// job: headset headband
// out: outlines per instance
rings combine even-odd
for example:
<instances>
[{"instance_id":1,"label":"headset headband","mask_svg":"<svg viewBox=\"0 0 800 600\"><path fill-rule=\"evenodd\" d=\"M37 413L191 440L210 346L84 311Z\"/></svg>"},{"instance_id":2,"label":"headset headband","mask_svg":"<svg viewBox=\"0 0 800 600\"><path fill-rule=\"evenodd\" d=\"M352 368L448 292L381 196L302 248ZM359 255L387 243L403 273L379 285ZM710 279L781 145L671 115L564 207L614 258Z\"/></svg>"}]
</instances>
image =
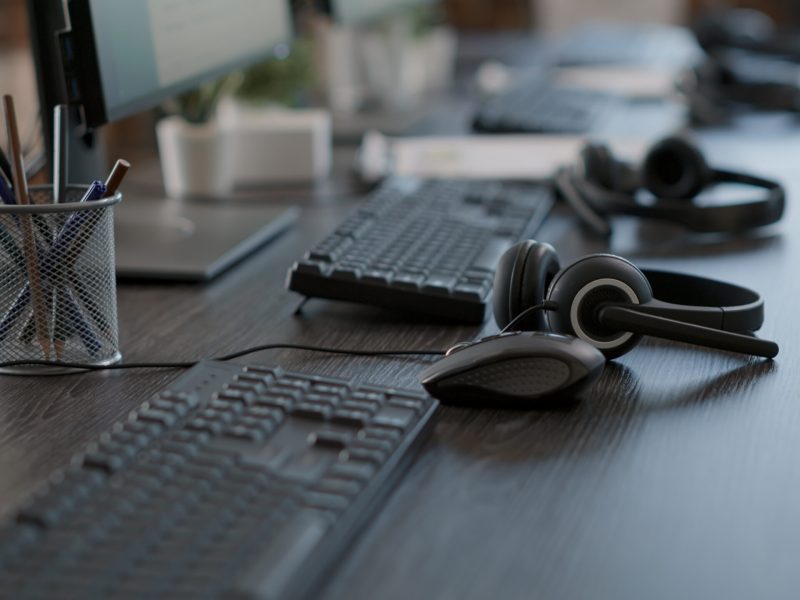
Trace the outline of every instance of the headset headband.
<instances>
[{"instance_id":1,"label":"headset headband","mask_svg":"<svg viewBox=\"0 0 800 600\"><path fill-rule=\"evenodd\" d=\"M569 177L573 187L589 205L602 214L622 214L667 220L679 223L697 232L728 232L741 231L771 224L779 220L783 214L785 203L785 192L778 182L748 174L718 169L711 169L713 183L732 183L752 186L766 190L766 196L761 199L732 204L714 205L699 205L688 199L657 199L650 205L637 200L636 195L609 190L593 182L576 176L573 171Z\"/></svg>"},{"instance_id":2,"label":"headset headband","mask_svg":"<svg viewBox=\"0 0 800 600\"><path fill-rule=\"evenodd\" d=\"M679 320L726 331L741 332L750 332L758 330L763 323L764 313L764 300L757 292L744 287L703 277L666 271L643 269L642 272L650 283L653 293L654 301L630 307L638 312Z\"/></svg>"}]
</instances>

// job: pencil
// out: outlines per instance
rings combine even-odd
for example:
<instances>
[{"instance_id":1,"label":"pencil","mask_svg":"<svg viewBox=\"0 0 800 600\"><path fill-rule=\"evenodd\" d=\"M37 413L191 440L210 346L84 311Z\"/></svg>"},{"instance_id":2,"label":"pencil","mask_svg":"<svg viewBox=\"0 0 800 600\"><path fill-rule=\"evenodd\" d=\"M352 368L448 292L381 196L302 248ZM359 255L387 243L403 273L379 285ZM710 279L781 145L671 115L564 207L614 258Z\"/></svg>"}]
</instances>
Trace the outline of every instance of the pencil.
<instances>
[{"instance_id":1,"label":"pencil","mask_svg":"<svg viewBox=\"0 0 800 600\"><path fill-rule=\"evenodd\" d=\"M20 221L23 237L23 245L27 274L31 287L34 317L36 324L37 337L45 358L50 360L50 345L48 335L47 313L43 297L36 245L30 215L20 215ZM11 154L13 182L18 202L23 205L29 205L27 185L13 99L10 95L3 95L3 102Z\"/></svg>"},{"instance_id":2,"label":"pencil","mask_svg":"<svg viewBox=\"0 0 800 600\"><path fill-rule=\"evenodd\" d=\"M115 164L105 183L106 187L106 192L105 197L110 197L114 195L130 167L130 163L123 159L118 159Z\"/></svg>"}]
</instances>

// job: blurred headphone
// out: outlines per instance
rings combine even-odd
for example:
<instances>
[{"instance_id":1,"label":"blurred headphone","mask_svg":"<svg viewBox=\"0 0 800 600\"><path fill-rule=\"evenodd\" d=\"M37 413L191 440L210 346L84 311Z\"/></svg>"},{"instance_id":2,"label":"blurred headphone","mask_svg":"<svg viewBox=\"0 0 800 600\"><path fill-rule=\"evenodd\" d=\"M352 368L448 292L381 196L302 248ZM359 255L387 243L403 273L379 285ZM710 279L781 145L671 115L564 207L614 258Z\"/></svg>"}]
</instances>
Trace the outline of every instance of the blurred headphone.
<instances>
[{"instance_id":1,"label":"blurred headphone","mask_svg":"<svg viewBox=\"0 0 800 600\"><path fill-rule=\"evenodd\" d=\"M752 332L761 328L764 312L764 300L755 291L728 283L685 274L654 270L641 270L624 258L608 254L587 255L561 270L556 252L549 244L528 240L517 244L505 252L496 271L493 296L494 317L499 327L505 328L513 322L517 329L546 331L576 336L599 349L608 358L617 357L627 352L645 335L741 353L771 358L778 354L777 343L753 337ZM543 304L544 310L533 311L533 307Z\"/></svg>"},{"instance_id":2,"label":"blurred headphone","mask_svg":"<svg viewBox=\"0 0 800 600\"><path fill-rule=\"evenodd\" d=\"M737 49L759 54L788 58L794 60L800 60L800 43L795 32L780 32L773 19L763 12L752 9L729 9L706 13L692 24L691 29L701 47L709 53L727 49Z\"/></svg>"},{"instance_id":3,"label":"blurred headphone","mask_svg":"<svg viewBox=\"0 0 800 600\"><path fill-rule=\"evenodd\" d=\"M608 147L598 143L590 143L584 146L574 167L562 169L555 176L556 190L572 207L583 222L598 234L610 235L611 227L608 219L610 215L623 214L678 223L698 232L738 232L771 224L779 220L783 214L785 202L784 188L777 182L746 173L710 168L698 147L683 137L673 136L661 140L650 148L638 170L628 163L615 159ZM720 183L731 183L745 185L764 190L762 197L743 202L701 205L693 201L703 190Z\"/></svg>"},{"instance_id":4,"label":"blurred headphone","mask_svg":"<svg viewBox=\"0 0 800 600\"><path fill-rule=\"evenodd\" d=\"M753 109L761 111L773 111L800 113L800 88L795 84L797 65L775 71L774 58L764 64L765 59L758 56L749 56L728 52L718 52L708 57L678 78L676 85L687 101L690 120L697 125L717 125L726 123L733 117L738 109ZM752 73L766 74L768 78L754 79ZM739 74L743 69L745 74Z\"/></svg>"}]
</instances>

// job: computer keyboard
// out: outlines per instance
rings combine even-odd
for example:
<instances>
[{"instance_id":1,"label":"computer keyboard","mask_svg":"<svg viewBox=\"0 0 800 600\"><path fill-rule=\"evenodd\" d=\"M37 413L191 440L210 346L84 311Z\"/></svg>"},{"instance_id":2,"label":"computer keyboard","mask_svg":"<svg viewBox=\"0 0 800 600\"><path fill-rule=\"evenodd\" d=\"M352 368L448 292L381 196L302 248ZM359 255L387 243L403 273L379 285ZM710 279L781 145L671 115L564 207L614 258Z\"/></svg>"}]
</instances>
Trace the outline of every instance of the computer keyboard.
<instances>
[{"instance_id":1,"label":"computer keyboard","mask_svg":"<svg viewBox=\"0 0 800 600\"><path fill-rule=\"evenodd\" d=\"M293 598L307 595L342 553L409 462L430 429L438 402L422 394L368 385L356 385L347 380L284 371L277 367L252 367L209 361L199 364L114 427L58 473L21 508L12 522L0 527L0 597L9 599L174 598Z\"/></svg>"},{"instance_id":2,"label":"computer keyboard","mask_svg":"<svg viewBox=\"0 0 800 600\"><path fill-rule=\"evenodd\" d=\"M595 131L614 111L620 112L624 104L621 97L595 90L559 86L541 77L535 77L519 83L510 89L488 98L480 105L474 115L472 125L475 131L487 133L550 133L581 134Z\"/></svg>"},{"instance_id":3,"label":"computer keyboard","mask_svg":"<svg viewBox=\"0 0 800 600\"><path fill-rule=\"evenodd\" d=\"M434 180L423 181L397 178L388 180L370 194L365 203L290 269L286 287L305 296L352 301L469 323L480 323L484 321L495 268L503 252L520 239L533 236L552 207L552 194L546 186L537 184Z\"/></svg>"}]
</instances>

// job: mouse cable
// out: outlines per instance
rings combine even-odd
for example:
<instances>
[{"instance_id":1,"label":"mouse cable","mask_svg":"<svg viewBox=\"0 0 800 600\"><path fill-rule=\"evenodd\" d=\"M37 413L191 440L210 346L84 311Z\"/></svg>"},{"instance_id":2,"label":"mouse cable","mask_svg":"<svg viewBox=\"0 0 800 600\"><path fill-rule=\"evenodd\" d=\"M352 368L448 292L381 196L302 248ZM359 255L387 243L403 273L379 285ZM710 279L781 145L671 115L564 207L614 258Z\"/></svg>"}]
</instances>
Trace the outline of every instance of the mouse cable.
<instances>
[{"instance_id":1,"label":"mouse cable","mask_svg":"<svg viewBox=\"0 0 800 600\"><path fill-rule=\"evenodd\" d=\"M277 349L285 349L334 354L356 356L444 356L445 351L432 349L412 350L367 350L347 349L284 343L276 343L256 346L221 356L183 362L158 362L124 363L108 365L95 365L86 363L38 360L23 360L0 362L0 368L7 368L25 366L49 366L91 371L158 368L171 369L187 369L193 367L202 360L210 360L227 361L256 352Z\"/></svg>"},{"instance_id":2,"label":"mouse cable","mask_svg":"<svg viewBox=\"0 0 800 600\"><path fill-rule=\"evenodd\" d=\"M501 334L506 332L511 329L514 325L533 312L541 310L544 311L553 311L558 309L558 305L555 301L545 300L544 302L530 307L523 311L508 323L500 332Z\"/></svg>"},{"instance_id":3,"label":"mouse cable","mask_svg":"<svg viewBox=\"0 0 800 600\"><path fill-rule=\"evenodd\" d=\"M408 350L368 350L348 349L285 343L259 345L220 356L181 362L156 362L122 363L107 365L96 365L87 363L40 360L21 360L0 362L0 369L27 366L47 366L76 369L76 372L114 370L141 369L189 369L203 360L227 361L257 352L278 349L284 349L352 356L378 357L383 356L446 356L447 350L428 349ZM537 310L555 310L558 304L548 300L525 310L512 320L500 333L504 333L526 316Z\"/></svg>"}]
</instances>

